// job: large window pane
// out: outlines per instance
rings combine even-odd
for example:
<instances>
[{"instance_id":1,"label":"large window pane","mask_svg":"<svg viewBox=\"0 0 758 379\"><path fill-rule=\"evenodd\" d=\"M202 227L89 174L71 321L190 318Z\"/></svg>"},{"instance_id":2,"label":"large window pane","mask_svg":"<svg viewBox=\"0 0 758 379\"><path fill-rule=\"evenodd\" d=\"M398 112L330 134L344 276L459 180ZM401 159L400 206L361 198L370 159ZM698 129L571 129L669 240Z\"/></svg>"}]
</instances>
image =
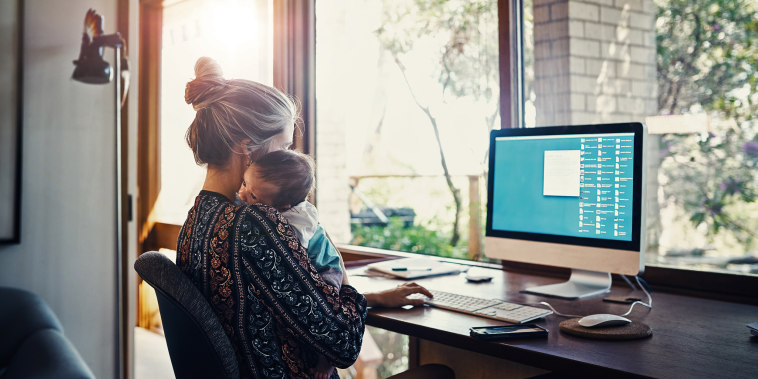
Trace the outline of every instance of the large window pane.
<instances>
[{"instance_id":1,"label":"large window pane","mask_svg":"<svg viewBox=\"0 0 758 379\"><path fill-rule=\"evenodd\" d=\"M755 72L758 55L758 19L755 0L617 0L612 2L599 0L527 0L524 4L524 65L525 83L524 126L639 121L646 122L651 133L648 145L647 264L758 273L755 256L758 207L755 202L758 147L754 117L758 95Z\"/></svg>"},{"instance_id":2,"label":"large window pane","mask_svg":"<svg viewBox=\"0 0 758 379\"><path fill-rule=\"evenodd\" d=\"M316 4L316 95L317 100L316 159L318 167L317 200L324 225L338 242L457 257L477 257L481 231L483 181L489 130L499 126L498 26L496 0L487 1L319 0ZM470 226L475 232L473 245L469 234Z\"/></svg>"},{"instance_id":3,"label":"large window pane","mask_svg":"<svg viewBox=\"0 0 758 379\"><path fill-rule=\"evenodd\" d=\"M183 100L185 84L194 77L194 63L199 57L208 56L219 62L226 78L244 78L271 85L273 80L273 63L271 0L181 0L166 2L163 12L162 53L161 57L160 132L161 189L154 213L155 220L173 224L182 224L190 207L203 184L205 169L196 165L191 151L184 138L187 129L194 118L195 110Z\"/></svg>"}]
</instances>

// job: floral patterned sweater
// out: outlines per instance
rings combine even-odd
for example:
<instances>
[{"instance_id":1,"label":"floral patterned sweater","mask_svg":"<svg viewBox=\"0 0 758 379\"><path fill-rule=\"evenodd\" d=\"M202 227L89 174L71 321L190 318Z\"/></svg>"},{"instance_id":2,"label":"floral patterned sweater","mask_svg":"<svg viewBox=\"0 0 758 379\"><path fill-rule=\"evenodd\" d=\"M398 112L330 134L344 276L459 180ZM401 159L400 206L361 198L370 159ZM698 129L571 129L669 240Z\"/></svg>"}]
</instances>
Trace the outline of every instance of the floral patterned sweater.
<instances>
[{"instance_id":1,"label":"floral patterned sweater","mask_svg":"<svg viewBox=\"0 0 758 379\"><path fill-rule=\"evenodd\" d=\"M265 205L245 206L236 205L224 196L215 192L201 191L181 230L178 242L176 263L210 302L235 349L242 377L265 378L312 378L319 353L337 367L345 368L355 361L361 348L367 310L365 297L349 285L343 285L340 290L326 283L314 268L306 251L301 246L295 233L278 211Z\"/></svg>"}]
</instances>

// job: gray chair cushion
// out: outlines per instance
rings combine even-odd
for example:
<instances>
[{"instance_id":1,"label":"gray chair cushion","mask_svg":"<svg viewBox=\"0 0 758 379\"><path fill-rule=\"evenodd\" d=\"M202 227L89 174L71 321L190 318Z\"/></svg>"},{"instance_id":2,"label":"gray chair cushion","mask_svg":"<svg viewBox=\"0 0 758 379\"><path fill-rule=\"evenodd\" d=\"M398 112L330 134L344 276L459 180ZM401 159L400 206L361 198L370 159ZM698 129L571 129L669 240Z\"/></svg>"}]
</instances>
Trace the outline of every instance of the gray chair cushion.
<instances>
[{"instance_id":1,"label":"gray chair cushion","mask_svg":"<svg viewBox=\"0 0 758 379\"><path fill-rule=\"evenodd\" d=\"M217 371L222 370L225 378L239 378L239 370L234 349L209 303L202 294L171 260L157 252L151 251L143 254L135 261L134 268L141 277L156 290L165 333L173 367L177 378L186 377L197 377L200 372L210 373L216 370L215 378L222 374ZM214 353L215 357L207 355L204 351Z\"/></svg>"},{"instance_id":2,"label":"gray chair cushion","mask_svg":"<svg viewBox=\"0 0 758 379\"><path fill-rule=\"evenodd\" d=\"M56 316L42 298L35 294L24 290L14 288L0 287L0 367L5 367L27 338L36 332L43 329L64 330Z\"/></svg>"},{"instance_id":3,"label":"gray chair cushion","mask_svg":"<svg viewBox=\"0 0 758 379\"><path fill-rule=\"evenodd\" d=\"M74 347L59 330L51 329L43 329L26 338L8 365L1 379L95 379L94 375L84 362Z\"/></svg>"}]
</instances>

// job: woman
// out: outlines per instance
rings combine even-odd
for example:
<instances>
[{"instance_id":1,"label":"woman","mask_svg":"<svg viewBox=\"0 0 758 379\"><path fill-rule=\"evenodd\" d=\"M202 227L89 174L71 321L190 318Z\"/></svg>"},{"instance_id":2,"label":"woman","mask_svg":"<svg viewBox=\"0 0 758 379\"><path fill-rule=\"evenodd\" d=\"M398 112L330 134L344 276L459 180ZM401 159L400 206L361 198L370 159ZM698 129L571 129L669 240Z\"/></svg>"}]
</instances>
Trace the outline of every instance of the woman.
<instances>
[{"instance_id":1,"label":"woman","mask_svg":"<svg viewBox=\"0 0 758 379\"><path fill-rule=\"evenodd\" d=\"M423 304L422 300L411 300L405 296L416 293L432 296L424 287L412 283L379 293L359 294L345 279L341 290L326 283L316 271L294 232L275 209L266 205L235 206L233 200L241 185L244 169L264 153L290 147L298 114L293 100L272 87L245 80L225 80L217 63L209 58L200 58L195 65L196 78L187 84L184 98L198 113L185 135L197 163L208 165L205 182L180 232L176 263L209 300L235 349L242 377L312 377L319 354L338 367L348 367L355 361L360 351L368 305L390 307Z\"/></svg>"}]
</instances>

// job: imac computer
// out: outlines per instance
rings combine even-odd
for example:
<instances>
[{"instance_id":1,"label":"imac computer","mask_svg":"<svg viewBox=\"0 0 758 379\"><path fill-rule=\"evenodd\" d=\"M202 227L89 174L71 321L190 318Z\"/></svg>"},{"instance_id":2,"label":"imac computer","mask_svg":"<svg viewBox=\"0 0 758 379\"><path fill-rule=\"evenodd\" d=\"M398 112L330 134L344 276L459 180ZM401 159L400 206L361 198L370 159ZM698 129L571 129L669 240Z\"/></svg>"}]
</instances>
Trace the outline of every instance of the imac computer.
<instances>
[{"instance_id":1,"label":"imac computer","mask_svg":"<svg viewBox=\"0 0 758 379\"><path fill-rule=\"evenodd\" d=\"M637 275L644 270L645 231L644 226L645 182L644 143L646 130L642 123L621 123L493 130L490 137L485 255L490 258L573 269L568 282L529 288L525 292L569 299L575 299L608 292L611 285L611 274Z\"/></svg>"}]
</instances>

